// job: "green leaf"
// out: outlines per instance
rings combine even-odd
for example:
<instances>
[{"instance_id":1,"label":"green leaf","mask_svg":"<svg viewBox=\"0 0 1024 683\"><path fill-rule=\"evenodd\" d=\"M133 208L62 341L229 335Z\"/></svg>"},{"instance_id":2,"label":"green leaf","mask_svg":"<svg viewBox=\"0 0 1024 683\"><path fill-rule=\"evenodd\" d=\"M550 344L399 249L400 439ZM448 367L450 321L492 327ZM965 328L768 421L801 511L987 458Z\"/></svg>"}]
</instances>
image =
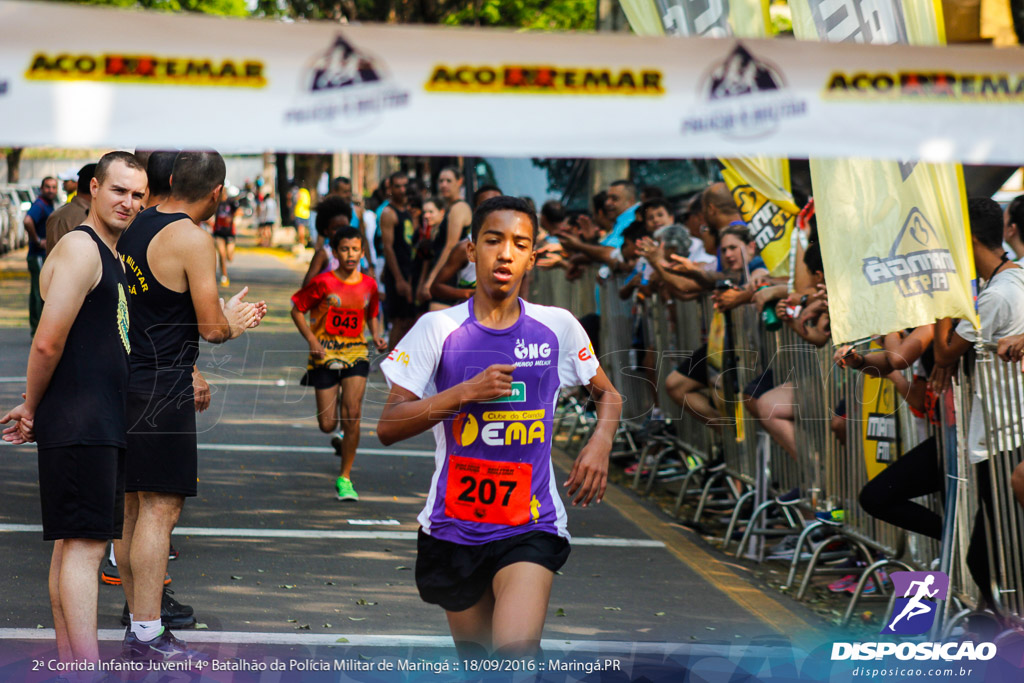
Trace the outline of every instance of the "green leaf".
<instances>
[{"instance_id":1,"label":"green leaf","mask_svg":"<svg viewBox=\"0 0 1024 683\"><path fill-rule=\"evenodd\" d=\"M557 617L564 617L567 615L566 614L563 608L558 608L555 613L556 618Z\"/></svg>"}]
</instances>

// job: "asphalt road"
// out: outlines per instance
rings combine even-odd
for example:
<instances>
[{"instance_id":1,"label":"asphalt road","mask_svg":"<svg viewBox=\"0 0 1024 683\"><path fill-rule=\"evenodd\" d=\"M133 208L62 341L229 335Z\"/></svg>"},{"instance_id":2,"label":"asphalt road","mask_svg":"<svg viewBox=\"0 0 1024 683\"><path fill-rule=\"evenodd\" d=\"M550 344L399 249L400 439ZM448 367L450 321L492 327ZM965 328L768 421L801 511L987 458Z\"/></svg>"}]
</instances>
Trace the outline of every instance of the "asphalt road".
<instances>
[{"instance_id":1,"label":"asphalt road","mask_svg":"<svg viewBox=\"0 0 1024 683\"><path fill-rule=\"evenodd\" d=\"M306 346L290 322L288 298L301 278L302 266L288 257L250 249L238 254L228 295L244 284L251 286L250 298L266 298L271 312L261 328L221 347L203 344L200 367L214 387L213 406L200 416L200 496L187 502L173 541L181 556L169 566L176 598L193 606L201 626L178 635L217 657L338 661L437 660L454 656L442 610L420 602L414 582L416 516L423 504L433 468L433 440L429 433L387 449L376 439L375 424L387 388L379 371L371 373L353 482L361 495L358 503L339 503L332 488L339 461L316 426L313 394L297 384L305 364ZM678 657L692 657L701 647L722 648L825 630L826 624L796 602L770 594L691 533L623 489L611 488L603 505L568 511L573 553L554 583L544 636L548 651L587 658L597 651L623 658L619 666L644 664L674 672ZM0 680L12 680L5 672L23 672L32 660L54 656L46 582L50 545L40 540L35 448L0 446L3 494L0 498ZM10 257L0 279L0 408L15 404L23 387L29 337L22 304L29 284ZM103 650L112 657L123 633L119 621L124 600L119 587L100 586L99 621ZM304 672L298 664L282 672L205 673L219 680L367 679L364 672ZM45 666L22 677L38 681L54 675ZM558 455L555 463L565 472L566 457ZM607 670L601 679L614 680L618 674Z\"/></svg>"}]
</instances>

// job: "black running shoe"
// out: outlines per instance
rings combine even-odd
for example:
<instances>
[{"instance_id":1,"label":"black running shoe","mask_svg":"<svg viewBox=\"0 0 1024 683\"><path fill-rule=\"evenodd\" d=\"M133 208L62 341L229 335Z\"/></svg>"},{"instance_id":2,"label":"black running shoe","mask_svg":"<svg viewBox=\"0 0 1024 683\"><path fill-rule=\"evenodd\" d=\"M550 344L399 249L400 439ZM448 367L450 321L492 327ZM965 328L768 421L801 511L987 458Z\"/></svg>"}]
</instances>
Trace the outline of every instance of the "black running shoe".
<instances>
[{"instance_id":1,"label":"black running shoe","mask_svg":"<svg viewBox=\"0 0 1024 683\"><path fill-rule=\"evenodd\" d=\"M165 587L164 589L161 605L161 621L164 627L171 629L180 629L189 627L196 623L192 606L181 604L172 597L173 591ZM127 603L125 603L121 623L126 626L130 625L130 616Z\"/></svg>"},{"instance_id":2,"label":"black running shoe","mask_svg":"<svg viewBox=\"0 0 1024 683\"><path fill-rule=\"evenodd\" d=\"M157 662L174 661L210 661L210 657L196 650L189 648L187 644L175 638L168 628L164 628L163 632L151 641L141 641L129 631L123 640L121 657L124 661L137 662L153 661Z\"/></svg>"}]
</instances>

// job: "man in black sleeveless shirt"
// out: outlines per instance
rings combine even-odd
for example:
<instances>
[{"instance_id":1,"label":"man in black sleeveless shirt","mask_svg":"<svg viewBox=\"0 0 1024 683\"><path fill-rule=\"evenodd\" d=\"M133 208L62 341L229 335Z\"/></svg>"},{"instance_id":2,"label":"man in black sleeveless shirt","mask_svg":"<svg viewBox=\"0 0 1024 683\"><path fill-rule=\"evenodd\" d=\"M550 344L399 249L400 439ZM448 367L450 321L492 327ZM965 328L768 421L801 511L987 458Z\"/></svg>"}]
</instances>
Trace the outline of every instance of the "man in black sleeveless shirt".
<instances>
[{"instance_id":1,"label":"man in black sleeveless shirt","mask_svg":"<svg viewBox=\"0 0 1024 683\"><path fill-rule=\"evenodd\" d=\"M391 192L390 203L381 211L380 230L385 266L383 277L385 292L384 310L391 327L389 335L389 348L392 349L417 320L417 308L414 302L416 284L413 277L412 243L415 227L408 209L407 187L409 178L402 172L396 172L389 177Z\"/></svg>"},{"instance_id":2,"label":"man in black sleeveless shirt","mask_svg":"<svg viewBox=\"0 0 1024 683\"><path fill-rule=\"evenodd\" d=\"M55 540L48 580L59 654L62 661L98 661L97 634L97 571L108 540L122 536L126 432L125 399L128 387L130 343L126 276L114 245L138 213L146 187L146 171L132 154L112 151L100 160L91 181L91 209L83 225L68 233L54 248L40 274L40 287L45 304L29 356L25 402L0 419L0 423L15 422L5 430L3 438L16 444L37 440L44 540Z\"/></svg>"},{"instance_id":3,"label":"man in black sleeveless shirt","mask_svg":"<svg viewBox=\"0 0 1024 683\"><path fill-rule=\"evenodd\" d=\"M216 252L211 236L197 225L216 211L225 177L225 164L219 153L182 151L176 156L172 170L170 198L142 212L118 244L126 267L136 326L130 338L134 348L127 404L128 427L124 537L115 547L117 564L128 604L130 626L121 651L125 658L134 661L195 658L198 654L166 631L161 619L161 604L171 533L186 498L197 495L196 407L193 377L201 337L212 343L223 343L258 325L267 306L244 302L245 288L225 303L219 297L216 278Z\"/></svg>"}]
</instances>

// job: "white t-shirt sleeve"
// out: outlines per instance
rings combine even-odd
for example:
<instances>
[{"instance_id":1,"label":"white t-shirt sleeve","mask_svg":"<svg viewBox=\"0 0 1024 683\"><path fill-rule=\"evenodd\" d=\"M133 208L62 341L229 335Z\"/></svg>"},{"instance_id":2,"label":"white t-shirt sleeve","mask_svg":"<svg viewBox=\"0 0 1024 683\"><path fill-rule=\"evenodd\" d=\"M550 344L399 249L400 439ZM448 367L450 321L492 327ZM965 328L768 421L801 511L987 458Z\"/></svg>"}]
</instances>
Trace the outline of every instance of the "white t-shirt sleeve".
<instances>
[{"instance_id":1,"label":"white t-shirt sleeve","mask_svg":"<svg viewBox=\"0 0 1024 683\"><path fill-rule=\"evenodd\" d=\"M436 393L433 380L440 358L444 337L443 323L440 316L426 315L421 317L413 327L400 341L380 366L389 386L398 385L410 391L421 399Z\"/></svg>"},{"instance_id":2,"label":"white t-shirt sleeve","mask_svg":"<svg viewBox=\"0 0 1024 683\"><path fill-rule=\"evenodd\" d=\"M580 323L570 312L564 311L564 323L559 334L560 355L558 368L560 384L564 386L571 386L588 385L599 369L599 364L589 337Z\"/></svg>"},{"instance_id":3,"label":"white t-shirt sleeve","mask_svg":"<svg viewBox=\"0 0 1024 683\"><path fill-rule=\"evenodd\" d=\"M1008 334L1007 328L1012 327L1011 322L1015 319L1013 305L1003 294L1003 292L994 289L981 292L978 299L978 313L981 326L982 341L996 340ZM976 331L969 321L961 320L955 329L956 334L965 340L974 343L977 339Z\"/></svg>"}]
</instances>

